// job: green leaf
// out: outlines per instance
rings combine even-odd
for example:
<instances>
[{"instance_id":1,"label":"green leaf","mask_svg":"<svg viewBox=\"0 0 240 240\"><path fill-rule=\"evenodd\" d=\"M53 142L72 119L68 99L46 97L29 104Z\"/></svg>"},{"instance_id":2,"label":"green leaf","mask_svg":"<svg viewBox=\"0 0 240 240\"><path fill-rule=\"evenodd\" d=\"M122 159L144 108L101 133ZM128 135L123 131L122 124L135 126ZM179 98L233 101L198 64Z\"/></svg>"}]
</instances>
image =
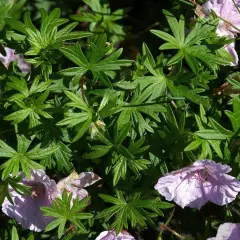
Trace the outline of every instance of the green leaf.
<instances>
[{"instance_id":1,"label":"green leaf","mask_svg":"<svg viewBox=\"0 0 240 240\"><path fill-rule=\"evenodd\" d=\"M128 60L118 60L118 59L122 52L122 49L114 50L111 55L107 55L108 51L109 51L109 47L105 46L106 40L106 35L98 35L98 37L92 41L86 54L84 54L81 48L77 43L75 47L64 47L59 50L70 60L78 66L77 68L73 68L67 69L60 71L60 73L69 76L73 76L78 75L82 76L89 71L93 74L95 80L101 80L104 85L111 86L108 77L113 78L113 71L120 70L122 67L131 65L132 61Z\"/></svg>"},{"instance_id":2,"label":"green leaf","mask_svg":"<svg viewBox=\"0 0 240 240\"><path fill-rule=\"evenodd\" d=\"M186 147L185 147L184 151L191 151L196 149L201 145L202 141L200 139L196 139L196 140L192 142Z\"/></svg>"},{"instance_id":3,"label":"green leaf","mask_svg":"<svg viewBox=\"0 0 240 240\"><path fill-rule=\"evenodd\" d=\"M106 202L115 205L105 209L96 216L96 219L103 218L106 222L114 216L114 221L110 227L116 230L117 234L124 228L128 228L128 222L130 222L132 227L139 225L146 228L146 222L151 222L151 216L156 216L158 215L163 216L161 209L165 209L173 207L174 205L167 203L163 202L158 198L143 198L140 193L134 193L127 199L123 196L122 192L117 191L116 196L118 198L103 194L98 195Z\"/></svg>"},{"instance_id":4,"label":"green leaf","mask_svg":"<svg viewBox=\"0 0 240 240\"><path fill-rule=\"evenodd\" d=\"M184 18L181 14L179 22L172 14L165 10L163 10L164 14L167 19L169 25L174 36L174 37L167 33L159 30L151 30L152 33L159 37L168 42L163 44L159 49L164 50L175 49L179 51L168 61L168 65L174 65L181 62L184 57L186 62L192 71L197 75L202 66L203 65L207 66L210 70L214 72L218 69L218 65L226 65L230 64L230 59L223 54L221 54L224 43L220 42L216 44L213 42L206 44L207 43L202 41L215 35L215 28L218 24L217 20L197 19L194 27L185 38L185 23Z\"/></svg>"},{"instance_id":5,"label":"green leaf","mask_svg":"<svg viewBox=\"0 0 240 240\"><path fill-rule=\"evenodd\" d=\"M205 129L207 130L202 130L195 132L196 135L204 139L211 140L223 140L230 139L231 137L231 135L226 135L221 133L217 130L209 129Z\"/></svg>"},{"instance_id":6,"label":"green leaf","mask_svg":"<svg viewBox=\"0 0 240 240\"><path fill-rule=\"evenodd\" d=\"M14 240L19 240L19 238L17 230L15 226L12 227L11 239Z\"/></svg>"},{"instance_id":7,"label":"green leaf","mask_svg":"<svg viewBox=\"0 0 240 240\"><path fill-rule=\"evenodd\" d=\"M0 182L0 204L1 206L4 200L7 195L8 190L8 186L9 185L5 184L5 182Z\"/></svg>"},{"instance_id":8,"label":"green leaf","mask_svg":"<svg viewBox=\"0 0 240 240\"><path fill-rule=\"evenodd\" d=\"M61 198L57 198L55 199L50 207L41 207L41 209L44 213L45 217L46 216L57 218L46 227L46 231L50 231L58 227L58 236L60 239L64 232L65 225L68 221L78 227L80 232L84 233L87 232L84 226L81 222L80 219L87 219L92 218L92 214L86 213L81 213L88 204L91 197L87 197L81 200L77 197L74 200L72 197L73 194L71 192L68 196L66 189L65 189L62 194Z\"/></svg>"},{"instance_id":9,"label":"green leaf","mask_svg":"<svg viewBox=\"0 0 240 240\"><path fill-rule=\"evenodd\" d=\"M43 169L45 168L41 165L35 162L34 160L41 160L51 156L58 148L58 146L56 146L45 148L40 148L40 144L36 146L32 149L29 151L27 151L31 143L28 139L23 136L19 136L17 135L18 146L17 151L16 151L3 142L0 142L0 157L5 157L9 158L8 160L3 163L0 167L0 169L3 169L2 178L3 180L7 178L11 173L13 176L17 176L20 170L20 168L29 179L30 177L30 169Z\"/></svg>"},{"instance_id":10,"label":"green leaf","mask_svg":"<svg viewBox=\"0 0 240 240\"><path fill-rule=\"evenodd\" d=\"M17 111L5 117L4 116L4 120L9 121L13 121L13 124L18 124L28 117L29 115L32 111L32 109L31 108L27 108L27 109Z\"/></svg>"},{"instance_id":11,"label":"green leaf","mask_svg":"<svg viewBox=\"0 0 240 240\"><path fill-rule=\"evenodd\" d=\"M179 48L179 44L177 40L174 37L167 33L159 30L151 30L151 33L155 34L157 36L162 39L171 43L173 47L174 46L177 50Z\"/></svg>"},{"instance_id":12,"label":"green leaf","mask_svg":"<svg viewBox=\"0 0 240 240\"><path fill-rule=\"evenodd\" d=\"M86 122L82 124L78 131L77 135L74 137L73 142L77 141L79 139L86 133L92 122L92 120L90 117Z\"/></svg>"},{"instance_id":13,"label":"green leaf","mask_svg":"<svg viewBox=\"0 0 240 240\"><path fill-rule=\"evenodd\" d=\"M178 22L176 18L169 12L165 10L162 11L167 19L169 25L175 37L179 43L183 43L185 38L185 24L184 17L181 15L179 23Z\"/></svg>"},{"instance_id":14,"label":"green leaf","mask_svg":"<svg viewBox=\"0 0 240 240\"><path fill-rule=\"evenodd\" d=\"M230 120L232 125L232 127L235 133L240 129L240 115L239 111L240 107L240 100L238 96L235 96L233 99L233 112L229 111L230 110L225 110L225 113Z\"/></svg>"},{"instance_id":15,"label":"green leaf","mask_svg":"<svg viewBox=\"0 0 240 240\"><path fill-rule=\"evenodd\" d=\"M84 158L88 159L92 159L99 158L105 155L109 152L112 147L112 146L96 145L95 145L91 147L91 151L93 151L89 153L84 155Z\"/></svg>"}]
</instances>

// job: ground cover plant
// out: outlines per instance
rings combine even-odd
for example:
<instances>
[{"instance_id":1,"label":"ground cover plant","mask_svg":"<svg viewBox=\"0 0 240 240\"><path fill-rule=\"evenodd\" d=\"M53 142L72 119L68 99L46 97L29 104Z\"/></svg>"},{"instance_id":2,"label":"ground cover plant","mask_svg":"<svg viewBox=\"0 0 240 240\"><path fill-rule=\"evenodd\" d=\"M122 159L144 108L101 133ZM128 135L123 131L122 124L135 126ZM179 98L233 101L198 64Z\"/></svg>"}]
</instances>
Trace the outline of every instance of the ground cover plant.
<instances>
[{"instance_id":1,"label":"ground cover plant","mask_svg":"<svg viewBox=\"0 0 240 240\"><path fill-rule=\"evenodd\" d=\"M25 240L51 239L142 240L146 239L225 240L240 239L240 154L240 73L238 65L240 22L240 0L171 0L167 1L141 0L118 1L96 0L63 1L59 0L0 0L0 30L1 34L0 71L0 239Z\"/></svg>"}]
</instances>

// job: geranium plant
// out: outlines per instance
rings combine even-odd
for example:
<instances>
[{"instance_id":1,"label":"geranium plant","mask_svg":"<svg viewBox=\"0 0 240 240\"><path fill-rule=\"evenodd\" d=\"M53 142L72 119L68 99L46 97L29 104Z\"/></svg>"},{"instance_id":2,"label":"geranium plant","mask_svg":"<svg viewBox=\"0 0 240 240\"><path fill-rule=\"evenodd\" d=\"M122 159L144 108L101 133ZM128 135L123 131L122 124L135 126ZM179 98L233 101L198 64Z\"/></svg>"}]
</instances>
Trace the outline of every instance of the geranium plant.
<instances>
[{"instance_id":1,"label":"geranium plant","mask_svg":"<svg viewBox=\"0 0 240 240\"><path fill-rule=\"evenodd\" d=\"M238 35L240 31L240 0L174 1L159 4L152 0L142 2L143 9L136 1L123 2L102 0L61 1L0 0L0 29L1 33L0 66L0 202L0 239L83 239L110 240L171 239L200 240L204 239L229 240L240 239L240 183L239 166L240 108L240 74L238 66ZM159 14L149 14L157 9Z\"/></svg>"}]
</instances>

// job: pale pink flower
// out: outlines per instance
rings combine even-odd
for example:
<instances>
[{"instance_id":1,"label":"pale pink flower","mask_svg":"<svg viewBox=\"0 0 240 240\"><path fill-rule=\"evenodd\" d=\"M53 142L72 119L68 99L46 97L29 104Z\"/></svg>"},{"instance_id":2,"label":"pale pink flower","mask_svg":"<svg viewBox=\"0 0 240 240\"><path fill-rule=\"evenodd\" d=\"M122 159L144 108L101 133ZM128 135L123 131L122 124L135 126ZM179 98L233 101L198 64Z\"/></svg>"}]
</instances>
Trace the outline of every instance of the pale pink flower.
<instances>
[{"instance_id":1,"label":"pale pink flower","mask_svg":"<svg viewBox=\"0 0 240 240\"><path fill-rule=\"evenodd\" d=\"M31 187L31 196L24 196L19 194L11 188L10 193L14 203L13 206L6 197L2 205L2 211L11 218L15 218L18 223L25 229L29 229L33 231L37 231L38 232L44 230L48 224L52 221L52 218L44 216L42 210L41 212L40 207L45 206L49 207L54 199L57 197L58 193L57 186L54 180L50 179L43 170L31 170L31 178L29 179L23 174L21 172L22 179L21 181L23 184Z\"/></svg>"},{"instance_id":2,"label":"pale pink flower","mask_svg":"<svg viewBox=\"0 0 240 240\"><path fill-rule=\"evenodd\" d=\"M228 165L223 165L210 160L198 160L188 167L186 167L177 171L174 171L160 178L154 188L169 201L173 201L177 204L183 208L187 206L188 207L200 209L201 207L209 201L221 206L232 202L240 191L240 181L233 177L227 174L232 170Z\"/></svg>"},{"instance_id":3,"label":"pale pink flower","mask_svg":"<svg viewBox=\"0 0 240 240\"><path fill-rule=\"evenodd\" d=\"M59 181L57 185L59 192L62 193L65 188L69 194L71 192L73 193L72 200L74 200L77 196L80 200L88 196L88 193L84 188L93 184L101 179L99 176L92 172L83 172L78 175L74 170L68 177L67 177Z\"/></svg>"},{"instance_id":4,"label":"pale pink flower","mask_svg":"<svg viewBox=\"0 0 240 240\"><path fill-rule=\"evenodd\" d=\"M212 238L208 238L207 240L239 240L240 238L240 224L229 223L225 223L220 225L217 234L217 236Z\"/></svg>"},{"instance_id":5,"label":"pale pink flower","mask_svg":"<svg viewBox=\"0 0 240 240\"><path fill-rule=\"evenodd\" d=\"M238 55L235 49L235 42L233 42L225 46L225 48L229 53L231 55L233 59L233 61L231 65L233 66L237 66L238 65L238 61L239 61Z\"/></svg>"},{"instance_id":6,"label":"pale pink flower","mask_svg":"<svg viewBox=\"0 0 240 240\"><path fill-rule=\"evenodd\" d=\"M0 60L7 69L8 69L10 63L16 61L19 68L22 72L22 73L26 73L30 72L31 68L31 65L25 62L23 57L20 55L15 53L15 50L7 47L4 47L5 53L6 51L6 56L5 56L0 53Z\"/></svg>"},{"instance_id":7,"label":"pale pink flower","mask_svg":"<svg viewBox=\"0 0 240 240\"><path fill-rule=\"evenodd\" d=\"M222 21L224 20L219 19L219 24L216 33L220 36L225 36L229 38L229 39L233 39L235 37L237 33L239 33L237 29L233 28L229 23L230 23L235 26L235 27L240 28L240 15L232 0L208 0L207 2L202 5L203 9L207 10L207 14L208 16L212 9L217 15L218 16L227 21L228 22ZM232 43L230 45L226 45L225 48L232 56L233 57L233 61L232 65L238 65L238 57L235 49L235 45L236 44ZM238 6L239 4L239 0L235 2L237 2Z\"/></svg>"},{"instance_id":8,"label":"pale pink flower","mask_svg":"<svg viewBox=\"0 0 240 240\"><path fill-rule=\"evenodd\" d=\"M135 240L135 238L127 232L128 231L123 230L117 235L116 236L116 232L115 230L111 230L109 231L105 231L100 233L100 235L94 240Z\"/></svg>"}]
</instances>

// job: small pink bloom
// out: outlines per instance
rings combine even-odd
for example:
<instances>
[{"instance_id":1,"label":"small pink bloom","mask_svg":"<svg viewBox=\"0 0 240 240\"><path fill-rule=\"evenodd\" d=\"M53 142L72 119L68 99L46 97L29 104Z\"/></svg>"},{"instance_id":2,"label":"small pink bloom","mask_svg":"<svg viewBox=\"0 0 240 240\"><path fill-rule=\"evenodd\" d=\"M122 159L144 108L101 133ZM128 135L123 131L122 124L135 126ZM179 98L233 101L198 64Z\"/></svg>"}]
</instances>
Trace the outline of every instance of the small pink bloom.
<instances>
[{"instance_id":1,"label":"small pink bloom","mask_svg":"<svg viewBox=\"0 0 240 240\"><path fill-rule=\"evenodd\" d=\"M72 199L74 200L77 196L80 200L88 196L88 193L84 188L93 184L101 179L99 176L92 172L83 172L78 175L76 172L73 172L67 177L59 181L57 185L58 188L60 193L62 193L65 188L69 193L72 192L73 194Z\"/></svg>"},{"instance_id":2,"label":"small pink bloom","mask_svg":"<svg viewBox=\"0 0 240 240\"><path fill-rule=\"evenodd\" d=\"M217 235L217 236L212 238L208 238L208 240L239 240L240 238L240 224L228 223L223 223L225 224L221 224L218 230Z\"/></svg>"},{"instance_id":3,"label":"small pink bloom","mask_svg":"<svg viewBox=\"0 0 240 240\"><path fill-rule=\"evenodd\" d=\"M12 198L14 202L13 206L6 197L2 205L2 211L11 218L15 218L18 223L25 229L29 229L33 231L37 231L38 232L44 230L48 224L52 221L52 218L43 216L43 212L40 209L40 207L45 206L50 206L52 202L58 194L57 186L54 180L50 179L43 170L31 170L31 178L29 179L22 174L22 178L21 182L26 185L31 187L31 196L24 196L19 194L12 189L10 189L10 193Z\"/></svg>"},{"instance_id":4,"label":"small pink bloom","mask_svg":"<svg viewBox=\"0 0 240 240\"><path fill-rule=\"evenodd\" d=\"M19 68L22 72L22 73L26 73L30 72L31 68L31 65L25 62L23 57L22 56L15 53L15 50L7 47L4 47L5 53L6 51L6 56L3 56L0 52L0 60L6 68L8 68L10 63L14 61L17 61L18 64L17 64Z\"/></svg>"},{"instance_id":5,"label":"small pink bloom","mask_svg":"<svg viewBox=\"0 0 240 240\"><path fill-rule=\"evenodd\" d=\"M220 17L228 22L229 22L236 27L240 29L240 15L232 0L208 0L202 7L210 13L212 9L219 17ZM225 36L231 39L233 38L239 33L238 30L233 27L228 23L220 19L218 27L216 33L220 36ZM225 46L225 48L232 56L234 60L232 64L233 65L238 65L238 59L237 54L235 50L235 45L236 44L232 43L229 45ZM239 5L239 1L236 1L238 5Z\"/></svg>"},{"instance_id":6,"label":"small pink bloom","mask_svg":"<svg viewBox=\"0 0 240 240\"><path fill-rule=\"evenodd\" d=\"M135 240L135 238L127 232L128 231L123 230L117 235L116 236L116 232L115 230L111 230L109 231L105 231L100 233L100 235L94 240Z\"/></svg>"},{"instance_id":7,"label":"small pink bloom","mask_svg":"<svg viewBox=\"0 0 240 240\"><path fill-rule=\"evenodd\" d=\"M186 167L177 171L174 171L160 178L154 188L169 201L173 201L177 204L183 208L187 206L193 208L199 209L205 204L209 201L221 206L231 202L235 199L237 195L240 190L240 181L233 177L227 174L232 170L228 165L223 165L210 160L198 160L188 167Z\"/></svg>"}]
</instances>

